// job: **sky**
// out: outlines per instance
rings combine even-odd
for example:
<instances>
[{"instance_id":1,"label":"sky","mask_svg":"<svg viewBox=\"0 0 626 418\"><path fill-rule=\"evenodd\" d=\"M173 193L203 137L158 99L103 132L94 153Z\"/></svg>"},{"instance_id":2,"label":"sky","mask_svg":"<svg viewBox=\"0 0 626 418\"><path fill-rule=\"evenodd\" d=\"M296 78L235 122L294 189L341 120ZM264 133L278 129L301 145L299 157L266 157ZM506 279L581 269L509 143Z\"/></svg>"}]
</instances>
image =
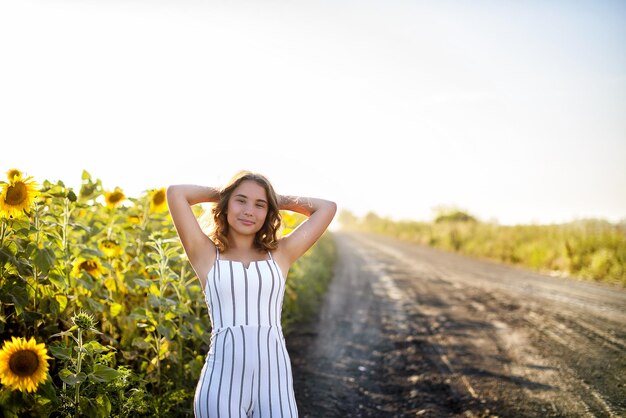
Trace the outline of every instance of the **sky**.
<instances>
[{"instance_id":1,"label":"sky","mask_svg":"<svg viewBox=\"0 0 626 418\"><path fill-rule=\"evenodd\" d=\"M590 217L619 221L626 217L626 1L580 1L411 1L391 0L335 1L261 0L249 1L151 0L0 0L0 172L16 167L35 177L78 187L83 169L102 181L106 190L119 186L130 196L137 197L145 190L180 183L220 186L241 168L259 172L270 178L278 193L327 198L360 217L370 211L394 219L431 220L436 207L457 207L483 220L504 224L565 222Z\"/></svg>"}]
</instances>

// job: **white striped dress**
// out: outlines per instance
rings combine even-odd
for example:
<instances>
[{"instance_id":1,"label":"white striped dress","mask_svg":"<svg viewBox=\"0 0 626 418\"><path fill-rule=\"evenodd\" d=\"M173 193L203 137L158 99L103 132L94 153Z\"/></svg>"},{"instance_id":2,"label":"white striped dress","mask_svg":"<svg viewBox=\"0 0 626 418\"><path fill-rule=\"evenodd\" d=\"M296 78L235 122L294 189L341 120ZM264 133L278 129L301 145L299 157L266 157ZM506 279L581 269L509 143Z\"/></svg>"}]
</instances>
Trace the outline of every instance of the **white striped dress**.
<instances>
[{"instance_id":1,"label":"white striped dress","mask_svg":"<svg viewBox=\"0 0 626 418\"><path fill-rule=\"evenodd\" d=\"M281 323L281 314L286 280L269 252L269 260L252 261L247 268L240 261L220 260L218 251L215 263L208 274L205 289L205 297L209 310L212 326L211 345L195 392L194 411L196 418L231 417L298 417L294 394L290 359L286 349Z\"/></svg>"}]
</instances>

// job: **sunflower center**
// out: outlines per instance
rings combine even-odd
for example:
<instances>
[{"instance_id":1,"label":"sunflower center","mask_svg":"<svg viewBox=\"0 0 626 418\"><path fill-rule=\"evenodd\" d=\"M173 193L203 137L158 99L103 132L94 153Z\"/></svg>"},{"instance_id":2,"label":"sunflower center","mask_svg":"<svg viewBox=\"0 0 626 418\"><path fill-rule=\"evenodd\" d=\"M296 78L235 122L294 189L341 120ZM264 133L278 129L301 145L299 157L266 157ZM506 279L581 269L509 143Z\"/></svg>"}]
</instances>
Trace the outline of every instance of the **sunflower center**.
<instances>
[{"instance_id":1,"label":"sunflower center","mask_svg":"<svg viewBox=\"0 0 626 418\"><path fill-rule=\"evenodd\" d=\"M20 377L29 376L33 375L39 367L39 358L35 352L28 350L22 350L15 353L10 357L9 366L12 372Z\"/></svg>"},{"instance_id":2,"label":"sunflower center","mask_svg":"<svg viewBox=\"0 0 626 418\"><path fill-rule=\"evenodd\" d=\"M124 197L123 193L117 192L113 192L109 197L109 202L113 204L114 204L122 200Z\"/></svg>"},{"instance_id":3,"label":"sunflower center","mask_svg":"<svg viewBox=\"0 0 626 418\"><path fill-rule=\"evenodd\" d=\"M97 270L98 266L96 262L92 260L87 260L89 261L85 261L79 266L83 269L89 272L96 270Z\"/></svg>"},{"instance_id":4,"label":"sunflower center","mask_svg":"<svg viewBox=\"0 0 626 418\"><path fill-rule=\"evenodd\" d=\"M26 200L27 196L27 190L26 185L22 182L18 182L9 186L6 192L6 197L5 202L9 205L16 206L22 204Z\"/></svg>"},{"instance_id":5,"label":"sunflower center","mask_svg":"<svg viewBox=\"0 0 626 418\"><path fill-rule=\"evenodd\" d=\"M165 193L161 192L163 191L159 191L153 195L153 202L155 205L159 205L163 203L165 200Z\"/></svg>"}]
</instances>

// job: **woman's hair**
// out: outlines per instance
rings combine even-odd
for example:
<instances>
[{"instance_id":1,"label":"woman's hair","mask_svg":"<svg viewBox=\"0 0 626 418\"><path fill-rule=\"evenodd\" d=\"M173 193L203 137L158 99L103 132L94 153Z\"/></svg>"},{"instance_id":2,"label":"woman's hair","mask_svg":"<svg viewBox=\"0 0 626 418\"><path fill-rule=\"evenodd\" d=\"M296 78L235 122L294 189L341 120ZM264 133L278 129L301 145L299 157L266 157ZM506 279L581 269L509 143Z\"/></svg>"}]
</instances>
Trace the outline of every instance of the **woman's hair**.
<instances>
[{"instance_id":1,"label":"woman's hair","mask_svg":"<svg viewBox=\"0 0 626 418\"><path fill-rule=\"evenodd\" d=\"M226 185L219 191L219 199L216 205L212 208L213 222L213 227L209 235L221 253L225 251L229 248L229 244L227 236L229 231L229 225L227 219L227 213L228 203L233 192L243 181L250 180L254 181L265 189L268 202L268 209L264 224L256 234L254 240L254 247L260 251L268 251L276 249L278 244L277 234L278 230L281 225L281 216L278 206L277 195L268 179L260 174L244 170L236 173Z\"/></svg>"}]
</instances>

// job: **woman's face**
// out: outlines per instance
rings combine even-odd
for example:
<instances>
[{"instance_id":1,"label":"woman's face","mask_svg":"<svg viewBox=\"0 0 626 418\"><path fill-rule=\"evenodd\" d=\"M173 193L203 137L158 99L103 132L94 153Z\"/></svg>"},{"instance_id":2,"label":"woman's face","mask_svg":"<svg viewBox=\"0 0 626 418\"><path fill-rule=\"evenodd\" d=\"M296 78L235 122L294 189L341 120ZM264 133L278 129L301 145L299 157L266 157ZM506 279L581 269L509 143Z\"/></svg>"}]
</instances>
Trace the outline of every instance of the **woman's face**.
<instances>
[{"instance_id":1,"label":"woman's face","mask_svg":"<svg viewBox=\"0 0 626 418\"><path fill-rule=\"evenodd\" d=\"M252 180L244 180L238 187L234 189L228 201L227 220L229 226L239 233L244 235L255 234L261 229L265 221L268 211L268 199L266 193L265 188Z\"/></svg>"}]
</instances>

